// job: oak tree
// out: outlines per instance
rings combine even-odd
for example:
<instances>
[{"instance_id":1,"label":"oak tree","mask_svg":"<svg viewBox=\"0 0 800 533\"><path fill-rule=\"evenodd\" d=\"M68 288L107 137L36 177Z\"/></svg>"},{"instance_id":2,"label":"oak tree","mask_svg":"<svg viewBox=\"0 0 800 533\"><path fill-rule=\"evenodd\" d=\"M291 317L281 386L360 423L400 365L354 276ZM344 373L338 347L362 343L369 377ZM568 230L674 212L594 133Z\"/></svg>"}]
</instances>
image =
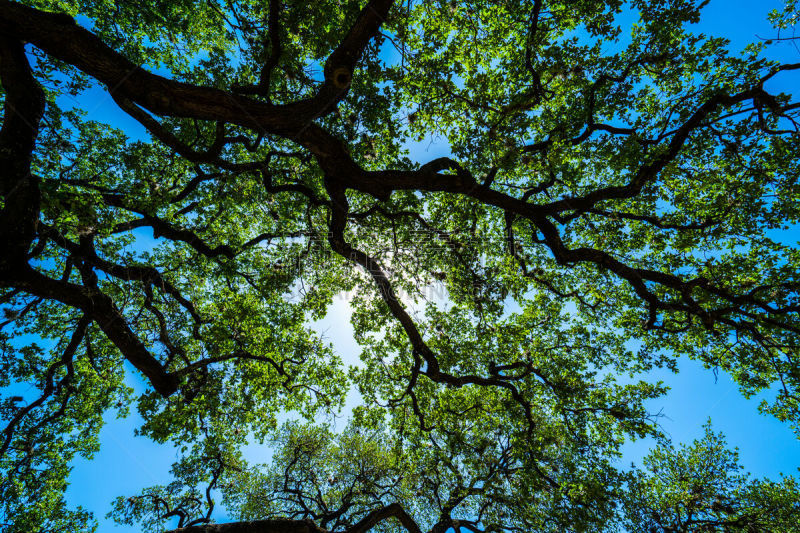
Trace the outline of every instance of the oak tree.
<instances>
[{"instance_id":1,"label":"oak tree","mask_svg":"<svg viewBox=\"0 0 800 533\"><path fill-rule=\"evenodd\" d=\"M793 531L800 516L800 503L797 498L796 480L787 477L778 482L763 480L751 480L748 475L741 472L737 453L728 449L724 437L713 432L711 426L706 424L704 438L678 450L663 445L655 449L644 459L645 469L633 478L625 500L627 525L630 531L664 532L677 531L739 532L762 531Z\"/></svg>"},{"instance_id":2,"label":"oak tree","mask_svg":"<svg viewBox=\"0 0 800 533\"><path fill-rule=\"evenodd\" d=\"M624 441L660 434L646 402L666 392L646 374L686 356L730 373L747 396L769 388L778 392L762 409L799 428L800 249L780 232L796 227L800 213L800 101L772 88L800 67L771 61L765 40L732 53L725 38L694 33L705 2L693 0L365 1L201 0L91 2L79 0L0 0L0 77L4 118L0 132L0 384L8 393L0 404L0 515L7 531L92 531L90 514L63 503L70 460L95 453L104 415L137 409L144 421L139 433L182 450L168 483L116 500L114 517L156 531L177 527L188 532L410 531L599 531L645 524L675 499L697 518L735 521L777 493L773 485L736 485L725 499L748 493L729 514L708 493L697 499L681 493L683 463L660 453L649 463L670 473L631 472L617 465ZM361 354L338 354L308 323L324 316L334 296L351 293L352 323ZM345 430L335 431L328 422L355 390L361 399ZM786 532L795 524L797 489L786 480L780 494ZM408 148L434 137L448 146L447 156L413 159ZM273 447L271 465L248 465L241 448L255 441ZM791 38L797 5L789 1L785 11L772 14L779 41ZM93 119L89 102L108 96L116 105L115 121ZM215 526L219 499L234 521ZM142 379L146 390L136 395L126 379ZM359 355L360 364L346 368L340 356Z\"/></svg>"}]
</instances>

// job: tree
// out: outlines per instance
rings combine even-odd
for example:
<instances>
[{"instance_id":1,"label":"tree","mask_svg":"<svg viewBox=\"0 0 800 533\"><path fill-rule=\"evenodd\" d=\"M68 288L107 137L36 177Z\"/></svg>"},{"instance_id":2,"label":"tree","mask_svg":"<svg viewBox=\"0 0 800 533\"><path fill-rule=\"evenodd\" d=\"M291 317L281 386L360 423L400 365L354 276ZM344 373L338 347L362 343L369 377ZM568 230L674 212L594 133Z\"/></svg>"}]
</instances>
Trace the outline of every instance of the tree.
<instances>
[{"instance_id":1,"label":"tree","mask_svg":"<svg viewBox=\"0 0 800 533\"><path fill-rule=\"evenodd\" d=\"M67 509L62 497L71 458L94 453L103 413L136 407L145 420L141 434L182 447L173 482L116 502L117 517L155 529L177 525L187 531L387 531L397 524L409 531L598 531L620 523L619 505L642 487L613 465L625 440L659 433L645 402L665 389L639 377L685 354L732 373L746 395L777 386L777 400L763 408L798 428L798 249L774 232L795 226L800 216L798 101L769 87L800 67L764 59L765 41L731 55L724 39L691 33L705 3L691 0L438 2L249 1L89 2L0 0L0 77L4 110L0 141L0 302L3 306L1 387L32 383L39 395L8 395L0 406L0 500L7 531L93 530L85 511ZM353 292L353 322L363 365L349 369L309 325L341 291ZM102 88L144 133L91 120L73 99ZM319 422L338 409L353 386L365 399L343 434ZM406 146L431 134L447 139L451 154L428 161L411 161ZM245 463L239 448L253 438L276 446L274 465L260 469ZM247 522L209 527L220 493L229 511ZM137 398L124 382L127 363L149 388ZM773 20L783 30L793 25L797 6L791 1ZM289 411L306 421L279 427L278 416ZM629 30L620 22L631 10L639 19ZM447 299L430 297L433 288L446 289Z\"/></svg>"},{"instance_id":2,"label":"tree","mask_svg":"<svg viewBox=\"0 0 800 533\"><path fill-rule=\"evenodd\" d=\"M775 531L790 531L796 529L800 512L796 482L791 478L785 478L780 483L767 481L751 481L741 471L736 451L727 450L725 440L721 434L715 434L707 423L704 438L678 450L667 446L656 448L644 461L646 469L635 477L626 503L629 530L649 532L692 531L726 532Z\"/></svg>"}]
</instances>

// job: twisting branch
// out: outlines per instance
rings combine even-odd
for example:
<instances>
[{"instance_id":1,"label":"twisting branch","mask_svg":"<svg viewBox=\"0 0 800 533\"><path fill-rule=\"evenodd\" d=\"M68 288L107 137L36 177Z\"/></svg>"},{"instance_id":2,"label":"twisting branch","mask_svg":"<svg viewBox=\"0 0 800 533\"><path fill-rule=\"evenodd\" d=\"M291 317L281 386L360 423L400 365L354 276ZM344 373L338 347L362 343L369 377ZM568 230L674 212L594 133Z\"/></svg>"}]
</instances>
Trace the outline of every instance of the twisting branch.
<instances>
[{"instance_id":1,"label":"twisting branch","mask_svg":"<svg viewBox=\"0 0 800 533\"><path fill-rule=\"evenodd\" d=\"M146 376L156 391L165 396L173 394L178 388L178 381L175 376L167 372L161 363L152 355L134 332L110 297L95 286L82 286L70 282L55 280L28 267L7 277L4 281L15 286L32 295L60 302L71 307L79 309L95 321L103 332L129 362Z\"/></svg>"},{"instance_id":2,"label":"twisting branch","mask_svg":"<svg viewBox=\"0 0 800 533\"><path fill-rule=\"evenodd\" d=\"M17 411L2 431L3 439L0 445L0 459L4 456L13 439L15 429L29 413L41 406L54 394L59 395L63 389L69 386L73 378L72 360L86 333L90 320L84 315L79 320L61 357L49 366L43 378L44 383L40 397ZM67 367L69 372L55 385L53 381L57 371L62 367ZM69 395L67 395L64 400L60 409L48 418L55 418L64 411Z\"/></svg>"},{"instance_id":3,"label":"twisting branch","mask_svg":"<svg viewBox=\"0 0 800 533\"><path fill-rule=\"evenodd\" d=\"M75 257L120 279L128 281L137 280L158 288L171 295L180 305L186 309L197 323L204 322L197 312L193 304L181 294L175 286L163 277L161 273L155 268L150 266L125 266L116 264L99 257L90 239L85 239L80 243L75 243L66 238L54 229L41 224L41 229L54 242L68 251Z\"/></svg>"},{"instance_id":4,"label":"twisting branch","mask_svg":"<svg viewBox=\"0 0 800 533\"><path fill-rule=\"evenodd\" d=\"M115 98L127 99L157 115L230 122L262 132L290 136L302 130L312 121L333 111L336 105L348 92L355 67L366 47L377 34L393 3L391 0L372 0L365 6L345 37L324 63L325 81L316 95L308 99L280 106L262 102L218 89L177 82L149 73L109 47L93 34L77 25L70 16L47 13L4 0L0 4L0 29L5 34L26 40L50 54L75 66L111 88Z\"/></svg>"},{"instance_id":5,"label":"twisting branch","mask_svg":"<svg viewBox=\"0 0 800 533\"><path fill-rule=\"evenodd\" d=\"M374 527L379 523L388 519L393 518L400 522L403 527L410 533L423 533L418 525L407 513L400 504L394 503L379 509L377 509L369 513L360 521L352 527L346 530L345 533L365 533Z\"/></svg>"},{"instance_id":6,"label":"twisting branch","mask_svg":"<svg viewBox=\"0 0 800 533\"><path fill-rule=\"evenodd\" d=\"M627 185L606 187L594 190L582 196L567 198L539 206L541 212L547 215L554 215L567 211L586 212L601 201L628 199L637 196L647 184L654 181L665 167L677 158L692 133L701 128L708 117L722 109L729 108L748 100L772 106L776 105L773 97L759 86L731 95L723 92L715 94L698 107L686 121L675 132L664 150L651 162L642 166Z\"/></svg>"},{"instance_id":7,"label":"twisting branch","mask_svg":"<svg viewBox=\"0 0 800 533\"><path fill-rule=\"evenodd\" d=\"M530 404L515 386L501 377L488 378L475 375L454 376L441 370L436 355L424 340L416 325L396 295L388 278L378 262L363 251L354 248L343 238L349 207L348 201L343 189L329 180L328 191L333 203L331 214L329 242L333 250L344 258L359 265L371 276L379 291L383 300L389 308L392 314L401 324L411 344L413 351L421 356L425 363L425 369L421 372L432 381L454 387L461 387L469 385L484 386L495 386L507 390L516 403L522 407L528 423L529 432L533 431L534 423Z\"/></svg>"},{"instance_id":8,"label":"twisting branch","mask_svg":"<svg viewBox=\"0 0 800 533\"><path fill-rule=\"evenodd\" d=\"M117 104L127 113L141 124L157 139L183 157L194 163L210 163L220 168L235 171L255 170L262 166L263 162L259 161L247 163L234 163L224 160L220 155L226 144L240 139L225 136L225 123L221 120L217 122L215 139L208 149L201 152L182 142L171 132L146 112L130 100L115 93L111 95Z\"/></svg>"},{"instance_id":9,"label":"twisting branch","mask_svg":"<svg viewBox=\"0 0 800 533\"><path fill-rule=\"evenodd\" d=\"M258 85L254 87L246 88L238 88L237 90L243 93L258 94L266 97L269 102L270 96L270 78L273 71L279 63L282 52L280 20L281 0L269 0L268 30L264 40L264 45L265 51L269 46L269 52L260 73Z\"/></svg>"}]
</instances>

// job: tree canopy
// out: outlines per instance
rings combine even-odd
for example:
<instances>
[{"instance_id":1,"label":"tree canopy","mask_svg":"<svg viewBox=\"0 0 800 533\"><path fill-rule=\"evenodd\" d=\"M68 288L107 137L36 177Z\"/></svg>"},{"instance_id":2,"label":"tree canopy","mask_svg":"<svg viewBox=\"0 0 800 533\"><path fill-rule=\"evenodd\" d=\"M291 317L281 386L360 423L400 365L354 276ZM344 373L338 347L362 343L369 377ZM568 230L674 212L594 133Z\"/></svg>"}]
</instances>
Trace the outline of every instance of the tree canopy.
<instances>
[{"instance_id":1,"label":"tree canopy","mask_svg":"<svg viewBox=\"0 0 800 533\"><path fill-rule=\"evenodd\" d=\"M745 394L776 392L762 408L800 432L800 248L781 235L800 219L800 101L771 87L800 67L769 60L767 40L732 54L724 37L693 33L705 2L692 0L370 1L196 0L91 2L80 0L0 0L0 74L3 120L0 132L0 388L0 521L7 532L93 531L90 513L66 506L63 495L72 458L94 454L104 416L136 408L144 421L139 434L181 449L169 483L116 499L113 516L148 531L307 532L657 531L799 531L800 492L794 480L748 479L717 433L676 451L667 443L646 403L666 391L647 374L687 356L732 374ZM361 364L349 366L310 325L341 292L349 292ZM92 119L77 100L105 91L144 134ZM622 443L649 436L663 441L639 469L619 468ZM423 161L410 159L408 147L433 135L446 140L450 155ZM798 7L793 0L772 16L777 40L790 38ZM272 448L271 464L248 465L240 449L254 440ZM327 423L355 390L361 399L343 431ZM236 521L212 526L220 503ZM125 373L142 378L146 392L134 395Z\"/></svg>"}]
</instances>

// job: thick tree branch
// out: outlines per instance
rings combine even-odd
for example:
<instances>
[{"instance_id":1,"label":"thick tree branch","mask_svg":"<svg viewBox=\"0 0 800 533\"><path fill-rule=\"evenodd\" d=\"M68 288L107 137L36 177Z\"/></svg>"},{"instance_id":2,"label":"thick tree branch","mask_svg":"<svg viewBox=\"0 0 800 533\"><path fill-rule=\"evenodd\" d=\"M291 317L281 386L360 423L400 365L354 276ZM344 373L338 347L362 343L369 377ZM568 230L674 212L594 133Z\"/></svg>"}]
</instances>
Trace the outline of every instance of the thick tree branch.
<instances>
[{"instance_id":1,"label":"thick tree branch","mask_svg":"<svg viewBox=\"0 0 800 533\"><path fill-rule=\"evenodd\" d=\"M365 533L374 527L379 523L390 518L393 518L400 522L405 529L410 533L422 533L417 523L410 517L402 506L396 502L380 509L376 509L368 514L361 520L351 528L347 529L345 533Z\"/></svg>"},{"instance_id":2,"label":"thick tree branch","mask_svg":"<svg viewBox=\"0 0 800 533\"><path fill-rule=\"evenodd\" d=\"M0 79L5 95L3 122L0 132L0 192L3 202L0 212L0 283L5 270L21 267L27 261L27 253L35 235L39 214L40 194L37 181L30 171L31 159L45 105L44 94L33 76L21 42L7 33L0 36Z\"/></svg>"},{"instance_id":3,"label":"thick tree branch","mask_svg":"<svg viewBox=\"0 0 800 533\"><path fill-rule=\"evenodd\" d=\"M325 81L315 97L289 104L277 106L218 89L198 86L171 80L148 72L108 46L92 33L77 25L71 17L60 14L49 13L4 0L0 4L0 32L30 42L49 54L75 66L106 85L111 93L118 98L129 100L157 115L204 119L234 123L262 133L270 133L292 137L315 119L332 111L335 105L348 91L355 66L369 42L376 36L392 4L391 0L371 0L364 8L346 36L325 62Z\"/></svg>"},{"instance_id":4,"label":"thick tree branch","mask_svg":"<svg viewBox=\"0 0 800 533\"><path fill-rule=\"evenodd\" d=\"M167 372L161 364L147 349L144 344L130 328L127 322L110 297L95 287L85 287L68 282L55 280L42 274L27 265L22 269L15 271L5 282L36 296L57 301L69 306L82 310L86 315L94 320L105 334L131 364L146 376L156 391L165 396L173 394L178 388L178 381L175 376Z\"/></svg>"}]
</instances>

